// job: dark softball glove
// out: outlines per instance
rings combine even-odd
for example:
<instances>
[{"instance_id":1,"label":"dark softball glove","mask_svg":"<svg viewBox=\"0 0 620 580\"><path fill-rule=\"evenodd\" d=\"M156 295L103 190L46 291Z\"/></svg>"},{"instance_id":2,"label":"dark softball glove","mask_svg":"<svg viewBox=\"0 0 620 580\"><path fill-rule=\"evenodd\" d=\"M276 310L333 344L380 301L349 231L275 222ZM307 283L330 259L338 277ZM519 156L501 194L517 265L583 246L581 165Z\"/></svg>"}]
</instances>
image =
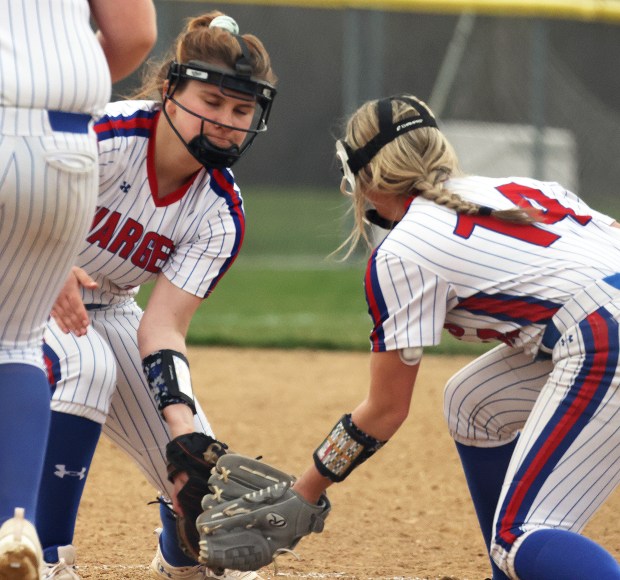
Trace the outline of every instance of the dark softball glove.
<instances>
[{"instance_id":1,"label":"dark softball glove","mask_svg":"<svg viewBox=\"0 0 620 580\"><path fill-rule=\"evenodd\" d=\"M196 519L196 526L200 536L200 561L214 569L256 570L271 563L279 553L294 548L301 538L313 532L321 532L330 509L330 504L326 496L322 496L318 504L310 504L291 488L295 478L256 460L237 455L228 455L220 458L209 482L214 493L204 496L202 504L205 511ZM252 490L242 494L244 488Z\"/></svg>"},{"instance_id":2,"label":"dark softball glove","mask_svg":"<svg viewBox=\"0 0 620 580\"><path fill-rule=\"evenodd\" d=\"M202 512L201 502L204 495L210 492L208 481L212 470L220 457L224 456L228 451L227 445L205 434L196 432L177 437L167 444L166 451L168 478L171 483L180 472L186 472L189 479L177 495L177 500L183 511L182 514L175 513L179 544L184 553L197 561L199 556L199 536L195 523L197 518Z\"/></svg>"}]
</instances>

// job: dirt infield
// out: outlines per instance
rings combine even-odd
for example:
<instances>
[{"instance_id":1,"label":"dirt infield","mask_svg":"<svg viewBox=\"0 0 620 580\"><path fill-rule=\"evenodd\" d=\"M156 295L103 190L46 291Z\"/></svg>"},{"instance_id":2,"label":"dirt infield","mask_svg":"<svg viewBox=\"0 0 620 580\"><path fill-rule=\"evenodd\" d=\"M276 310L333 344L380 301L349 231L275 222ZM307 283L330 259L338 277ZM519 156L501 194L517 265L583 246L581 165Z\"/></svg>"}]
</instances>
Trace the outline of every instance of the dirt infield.
<instances>
[{"instance_id":1,"label":"dirt infield","mask_svg":"<svg viewBox=\"0 0 620 580\"><path fill-rule=\"evenodd\" d=\"M279 559L278 574L284 576L322 578L483 580L490 570L454 447L446 429L441 410L442 388L447 378L470 359L466 357L424 357L408 422L381 452L357 470L345 484L333 486L329 493L333 508L324 532L301 541L297 549L299 561L288 555ZM196 391L218 437L239 452L250 455L263 455L266 460L296 475L308 465L314 448L342 414L351 410L366 394L368 379L368 354L346 353L208 348L191 350L189 355ZM96 454L78 520L76 535L80 575L85 579L149 579L148 570L157 542L153 532L158 523L158 507L147 503L157 496L130 460L104 439ZM620 493L616 493L590 524L585 532L620 557L620 528L617 524L620 507ZM260 572L266 579L274 576L273 566Z\"/></svg>"}]
</instances>

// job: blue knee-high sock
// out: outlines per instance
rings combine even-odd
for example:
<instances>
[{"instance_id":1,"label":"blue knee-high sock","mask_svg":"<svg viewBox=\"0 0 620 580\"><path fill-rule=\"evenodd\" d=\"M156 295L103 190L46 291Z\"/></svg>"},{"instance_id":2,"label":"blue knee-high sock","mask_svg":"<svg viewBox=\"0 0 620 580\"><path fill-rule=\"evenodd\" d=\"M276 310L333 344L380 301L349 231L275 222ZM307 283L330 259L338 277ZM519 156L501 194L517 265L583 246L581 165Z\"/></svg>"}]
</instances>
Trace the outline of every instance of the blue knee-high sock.
<instances>
[{"instance_id":1,"label":"blue knee-high sock","mask_svg":"<svg viewBox=\"0 0 620 580\"><path fill-rule=\"evenodd\" d=\"M44 552L45 561L58 562L57 547L72 544L79 505L86 481L86 477L101 433L102 426L94 421L65 413L53 412L36 517L36 524Z\"/></svg>"},{"instance_id":2,"label":"blue knee-high sock","mask_svg":"<svg viewBox=\"0 0 620 580\"><path fill-rule=\"evenodd\" d=\"M178 537L176 529L176 520L174 515L170 508L160 503L160 516L163 528L159 540L162 553L167 563L176 567L183 567L197 565L196 561L190 558L183 552L179 546Z\"/></svg>"},{"instance_id":3,"label":"blue knee-high sock","mask_svg":"<svg viewBox=\"0 0 620 580\"><path fill-rule=\"evenodd\" d=\"M515 562L515 569L521 580L616 580L620 579L620 566L613 556L593 541L576 533L565 530L553 529L546 529L536 531L526 537L516 553Z\"/></svg>"},{"instance_id":4,"label":"blue knee-high sock","mask_svg":"<svg viewBox=\"0 0 620 580\"><path fill-rule=\"evenodd\" d=\"M28 364L10 363L0 365L0 483L0 524L13 516L15 507L23 507L27 520L34 521L50 419L50 402L49 385L45 374L42 369Z\"/></svg>"},{"instance_id":5,"label":"blue knee-high sock","mask_svg":"<svg viewBox=\"0 0 620 580\"><path fill-rule=\"evenodd\" d=\"M516 439L508 444L497 447L479 447L467 446L456 442L457 448L483 536L488 552L493 532L492 527L495 512L508 466L516 444ZM490 559L493 573L493 580L508 580L507 576Z\"/></svg>"}]
</instances>

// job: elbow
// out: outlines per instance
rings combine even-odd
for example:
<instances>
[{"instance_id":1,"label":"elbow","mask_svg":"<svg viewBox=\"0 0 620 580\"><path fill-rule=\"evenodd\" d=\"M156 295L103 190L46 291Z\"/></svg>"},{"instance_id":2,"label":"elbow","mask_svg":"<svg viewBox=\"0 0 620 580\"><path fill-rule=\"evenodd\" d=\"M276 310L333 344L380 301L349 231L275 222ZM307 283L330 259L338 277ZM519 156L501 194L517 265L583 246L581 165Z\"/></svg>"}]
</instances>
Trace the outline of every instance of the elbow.
<instances>
[{"instance_id":1,"label":"elbow","mask_svg":"<svg viewBox=\"0 0 620 580\"><path fill-rule=\"evenodd\" d=\"M130 44L125 42L121 44L116 48L112 42L106 51L106 55L113 83L117 82L124 79L136 71L144 62L155 45L157 39L157 35L156 31L145 29L132 36Z\"/></svg>"},{"instance_id":2,"label":"elbow","mask_svg":"<svg viewBox=\"0 0 620 580\"><path fill-rule=\"evenodd\" d=\"M139 39L137 44L136 51L142 55L142 59L145 59L155 46L157 39L157 29L146 29Z\"/></svg>"},{"instance_id":3,"label":"elbow","mask_svg":"<svg viewBox=\"0 0 620 580\"><path fill-rule=\"evenodd\" d=\"M122 34L122 40L118 37L119 45L123 42L128 43L125 47L125 52L132 55L134 59L143 61L155 46L158 36L157 22L154 13L151 18L143 18L140 23L135 23L131 28L131 34Z\"/></svg>"},{"instance_id":4,"label":"elbow","mask_svg":"<svg viewBox=\"0 0 620 580\"><path fill-rule=\"evenodd\" d=\"M127 61L132 63L134 70L138 68L146 59L155 46L157 39L157 31L149 28L144 28L139 34L135 34L132 39L132 46L127 52L129 57Z\"/></svg>"},{"instance_id":5,"label":"elbow","mask_svg":"<svg viewBox=\"0 0 620 580\"><path fill-rule=\"evenodd\" d=\"M148 335L149 337L148 329L147 331L141 321L138 327L137 334L137 341L138 349L142 358L152 353L148 350L152 347L148 343Z\"/></svg>"}]
</instances>

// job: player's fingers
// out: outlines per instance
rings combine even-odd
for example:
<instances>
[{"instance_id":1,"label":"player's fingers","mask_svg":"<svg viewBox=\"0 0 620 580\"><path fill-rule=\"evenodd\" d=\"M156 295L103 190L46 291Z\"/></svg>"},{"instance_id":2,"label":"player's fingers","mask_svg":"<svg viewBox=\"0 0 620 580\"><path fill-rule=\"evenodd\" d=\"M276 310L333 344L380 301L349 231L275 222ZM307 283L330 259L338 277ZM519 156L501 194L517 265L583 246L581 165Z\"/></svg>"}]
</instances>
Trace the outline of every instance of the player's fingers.
<instances>
[{"instance_id":1,"label":"player's fingers","mask_svg":"<svg viewBox=\"0 0 620 580\"><path fill-rule=\"evenodd\" d=\"M52 318L53 318L57 325L63 333L68 334L70 331L67 325L64 323L63 318L56 309L52 309L51 314Z\"/></svg>"},{"instance_id":2,"label":"player's fingers","mask_svg":"<svg viewBox=\"0 0 620 580\"><path fill-rule=\"evenodd\" d=\"M52 312L54 319L64 333L73 332L77 337L85 335L90 322L87 312L81 300L81 299L70 298L66 296L62 296L55 304Z\"/></svg>"},{"instance_id":3,"label":"player's fingers","mask_svg":"<svg viewBox=\"0 0 620 580\"><path fill-rule=\"evenodd\" d=\"M73 267L73 273L81 286L89 289L93 289L98 287L97 282L82 269L77 267Z\"/></svg>"},{"instance_id":4,"label":"player's fingers","mask_svg":"<svg viewBox=\"0 0 620 580\"><path fill-rule=\"evenodd\" d=\"M172 505L174 512L178 514L180 516L184 516L183 511L181 506L176 498L172 498Z\"/></svg>"},{"instance_id":5,"label":"player's fingers","mask_svg":"<svg viewBox=\"0 0 620 580\"><path fill-rule=\"evenodd\" d=\"M178 514L182 516L184 515L182 507L178 500L178 495L179 493L187 482L189 478L186 472L180 472L174 479L174 487L171 499L172 500L173 510Z\"/></svg>"}]
</instances>

